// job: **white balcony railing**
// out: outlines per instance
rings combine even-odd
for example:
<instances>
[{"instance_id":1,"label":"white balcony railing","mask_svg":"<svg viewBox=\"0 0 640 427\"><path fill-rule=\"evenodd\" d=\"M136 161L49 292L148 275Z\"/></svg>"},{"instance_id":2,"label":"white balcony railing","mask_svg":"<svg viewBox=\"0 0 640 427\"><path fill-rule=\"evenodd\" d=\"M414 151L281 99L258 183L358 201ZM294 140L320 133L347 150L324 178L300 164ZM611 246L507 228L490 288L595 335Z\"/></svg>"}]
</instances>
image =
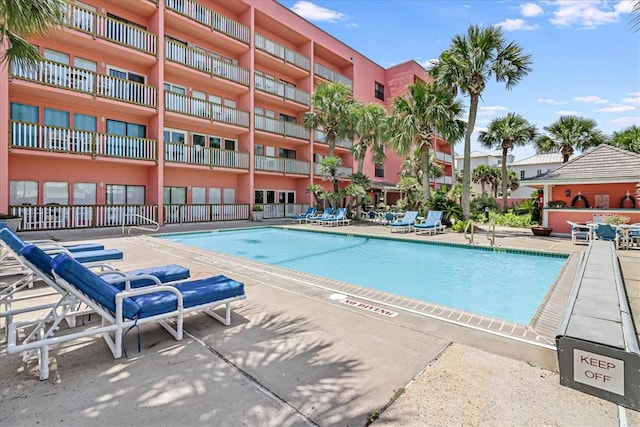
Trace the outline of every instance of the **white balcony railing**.
<instances>
[{"instance_id":1,"label":"white balcony railing","mask_svg":"<svg viewBox=\"0 0 640 427\"><path fill-rule=\"evenodd\" d=\"M214 148L188 144L173 143L165 142L164 160L167 162L180 163L199 165L214 167L220 167L240 169L249 169L249 154L230 150L225 150Z\"/></svg>"},{"instance_id":2,"label":"white balcony railing","mask_svg":"<svg viewBox=\"0 0 640 427\"><path fill-rule=\"evenodd\" d=\"M177 12L216 31L227 35L246 44L249 44L250 38L250 28L219 13L193 0L165 0L165 4L167 9Z\"/></svg>"},{"instance_id":3,"label":"white balcony railing","mask_svg":"<svg viewBox=\"0 0 640 427\"><path fill-rule=\"evenodd\" d=\"M452 185L453 184L453 180L451 176L442 176L434 179L434 182L440 184Z\"/></svg>"},{"instance_id":4,"label":"white balcony railing","mask_svg":"<svg viewBox=\"0 0 640 427\"><path fill-rule=\"evenodd\" d=\"M255 170L294 174L309 175L310 173L310 163L293 159L270 157L259 155L254 155L254 166Z\"/></svg>"},{"instance_id":5,"label":"white balcony railing","mask_svg":"<svg viewBox=\"0 0 640 427\"><path fill-rule=\"evenodd\" d=\"M452 156L448 154L439 152L436 152L435 154L435 158L440 161L448 163L452 163Z\"/></svg>"},{"instance_id":6,"label":"white balcony railing","mask_svg":"<svg viewBox=\"0 0 640 427\"><path fill-rule=\"evenodd\" d=\"M165 92L165 110L207 119L213 121L226 123L244 127L249 127L249 113L238 109L215 103L206 100L195 98L172 92Z\"/></svg>"},{"instance_id":7,"label":"white balcony railing","mask_svg":"<svg viewBox=\"0 0 640 427\"><path fill-rule=\"evenodd\" d=\"M318 63L314 63L314 73L318 76L326 80L334 82L339 82L345 85L351 89L353 89L353 81L345 76Z\"/></svg>"},{"instance_id":8,"label":"white balcony railing","mask_svg":"<svg viewBox=\"0 0 640 427\"><path fill-rule=\"evenodd\" d=\"M306 140L310 140L310 131L303 126L290 122L275 119L260 115L254 115L255 129L264 131Z\"/></svg>"},{"instance_id":9,"label":"white balcony railing","mask_svg":"<svg viewBox=\"0 0 640 427\"><path fill-rule=\"evenodd\" d=\"M325 133L321 130L316 129L314 132L314 142L316 142L328 145ZM341 138L336 141L335 146L343 148L351 148L353 145L353 141L349 139L345 138Z\"/></svg>"},{"instance_id":10,"label":"white balcony railing","mask_svg":"<svg viewBox=\"0 0 640 427\"><path fill-rule=\"evenodd\" d=\"M255 47L260 50L279 58L288 63L290 63L306 71L310 71L310 59L300 53L286 47L281 44L270 39L260 34L256 33L255 36Z\"/></svg>"},{"instance_id":11,"label":"white balcony railing","mask_svg":"<svg viewBox=\"0 0 640 427\"><path fill-rule=\"evenodd\" d=\"M341 166L343 167L338 168L338 176L343 178L348 177L353 174L353 169L349 167ZM314 163L314 176L318 176L322 175L321 170L321 164L319 163Z\"/></svg>"},{"instance_id":12,"label":"white balcony railing","mask_svg":"<svg viewBox=\"0 0 640 427\"><path fill-rule=\"evenodd\" d=\"M94 157L114 157L141 160L157 160L157 140L116 135L37 124L15 121L11 121L10 142L12 147L37 150L90 155Z\"/></svg>"},{"instance_id":13,"label":"white balcony railing","mask_svg":"<svg viewBox=\"0 0 640 427\"><path fill-rule=\"evenodd\" d=\"M93 35L94 37L103 39L147 53L157 55L157 35L146 31L144 28L103 15L74 4L68 4L67 7L66 25L77 30Z\"/></svg>"},{"instance_id":14,"label":"white balcony railing","mask_svg":"<svg viewBox=\"0 0 640 427\"><path fill-rule=\"evenodd\" d=\"M310 103L310 94L295 87L272 79L266 78L262 75L256 72L255 79L255 85L256 89L275 95L279 97L299 103L308 106Z\"/></svg>"},{"instance_id":15,"label":"white balcony railing","mask_svg":"<svg viewBox=\"0 0 640 427\"><path fill-rule=\"evenodd\" d=\"M181 64L197 70L248 86L249 86L249 71L233 63L224 61L202 50L191 46L187 46L183 44L167 38L165 41L165 56L167 60Z\"/></svg>"},{"instance_id":16,"label":"white balcony railing","mask_svg":"<svg viewBox=\"0 0 640 427\"><path fill-rule=\"evenodd\" d=\"M208 222L218 221L249 220L249 204L195 204L191 205L181 204L173 204L169 205L164 205L164 224L183 223Z\"/></svg>"}]
</instances>

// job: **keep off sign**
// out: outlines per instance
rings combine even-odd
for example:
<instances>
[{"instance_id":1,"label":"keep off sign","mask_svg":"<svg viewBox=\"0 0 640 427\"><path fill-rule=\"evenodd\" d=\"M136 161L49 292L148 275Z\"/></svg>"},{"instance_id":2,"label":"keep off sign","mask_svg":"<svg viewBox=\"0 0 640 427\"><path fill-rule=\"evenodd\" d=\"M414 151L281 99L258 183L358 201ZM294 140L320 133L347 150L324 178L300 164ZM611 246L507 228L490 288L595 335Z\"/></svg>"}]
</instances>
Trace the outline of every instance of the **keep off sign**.
<instances>
[{"instance_id":1,"label":"keep off sign","mask_svg":"<svg viewBox=\"0 0 640 427\"><path fill-rule=\"evenodd\" d=\"M611 392L619 395L624 396L624 361L577 349L574 349L574 381Z\"/></svg>"}]
</instances>

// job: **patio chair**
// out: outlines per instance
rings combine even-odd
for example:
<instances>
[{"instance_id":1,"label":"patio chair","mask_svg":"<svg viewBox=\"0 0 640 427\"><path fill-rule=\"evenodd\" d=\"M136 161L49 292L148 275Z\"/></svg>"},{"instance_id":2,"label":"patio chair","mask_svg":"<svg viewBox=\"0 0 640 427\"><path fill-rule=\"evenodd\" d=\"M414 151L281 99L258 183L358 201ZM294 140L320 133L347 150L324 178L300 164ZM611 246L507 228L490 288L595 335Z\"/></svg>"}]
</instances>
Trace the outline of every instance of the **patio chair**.
<instances>
[{"instance_id":1,"label":"patio chair","mask_svg":"<svg viewBox=\"0 0 640 427\"><path fill-rule=\"evenodd\" d=\"M572 244L584 243L589 244L590 240L591 242L593 232L592 227L585 224L578 224L571 221L566 221L571 227L571 234Z\"/></svg>"},{"instance_id":2,"label":"patio chair","mask_svg":"<svg viewBox=\"0 0 640 427\"><path fill-rule=\"evenodd\" d=\"M431 235L446 231L445 230L446 228L442 223L443 211L429 211L426 218L421 223L416 223L413 227L417 234L422 233Z\"/></svg>"},{"instance_id":3,"label":"patio chair","mask_svg":"<svg viewBox=\"0 0 640 427\"><path fill-rule=\"evenodd\" d=\"M315 215L311 217L308 218L307 222L310 224L318 224L322 221L321 220L329 218L333 213L333 211L334 211L332 207L327 207L321 215Z\"/></svg>"},{"instance_id":4,"label":"patio chair","mask_svg":"<svg viewBox=\"0 0 640 427\"><path fill-rule=\"evenodd\" d=\"M38 319L31 321L14 322L8 325L8 340L6 350L8 354L23 353L23 360L32 356L34 351L38 352L40 379L47 379L49 374L48 367L49 347L54 344L62 343L96 335L102 336L116 359L122 357L124 349L123 340L125 331L135 326L156 321L167 330L177 341L183 338L183 320L185 314L201 310L225 325L230 325L231 302L245 298L244 284L222 275L218 275L203 279L180 282L174 286L161 284L156 277L154 285L131 289L121 290L94 273L66 253L60 253L54 259L52 265L55 282L64 292L61 299L50 311L46 319ZM69 303L81 302L101 316L102 320L101 326L61 335L57 325L52 326L47 319L64 317L74 305ZM18 331L28 328L33 328L28 340L17 343ZM224 316L214 312L213 307L225 306Z\"/></svg>"},{"instance_id":5,"label":"patio chair","mask_svg":"<svg viewBox=\"0 0 640 427\"><path fill-rule=\"evenodd\" d=\"M308 219L316 214L316 210L317 211L315 207L309 207L305 213L302 213L298 215L290 216L290 218L292 222L296 222L296 221L300 224L303 222L308 222Z\"/></svg>"},{"instance_id":6,"label":"patio chair","mask_svg":"<svg viewBox=\"0 0 640 427\"><path fill-rule=\"evenodd\" d=\"M613 241L615 244L616 249L618 249L620 245L620 240L619 235L617 231L611 224L606 223L602 223L597 225L595 229L595 234L598 240Z\"/></svg>"},{"instance_id":7,"label":"patio chair","mask_svg":"<svg viewBox=\"0 0 640 427\"><path fill-rule=\"evenodd\" d=\"M408 232L413 231L413 227L418 215L418 211L407 211L404 215L404 217L398 221L389 223L390 231L392 232L396 231L401 232Z\"/></svg>"},{"instance_id":8,"label":"patio chair","mask_svg":"<svg viewBox=\"0 0 640 427\"><path fill-rule=\"evenodd\" d=\"M346 225L350 224L350 220L346 217L347 209L345 208L337 208L335 215L330 215L326 218L319 221L324 226L331 226Z\"/></svg>"}]
</instances>

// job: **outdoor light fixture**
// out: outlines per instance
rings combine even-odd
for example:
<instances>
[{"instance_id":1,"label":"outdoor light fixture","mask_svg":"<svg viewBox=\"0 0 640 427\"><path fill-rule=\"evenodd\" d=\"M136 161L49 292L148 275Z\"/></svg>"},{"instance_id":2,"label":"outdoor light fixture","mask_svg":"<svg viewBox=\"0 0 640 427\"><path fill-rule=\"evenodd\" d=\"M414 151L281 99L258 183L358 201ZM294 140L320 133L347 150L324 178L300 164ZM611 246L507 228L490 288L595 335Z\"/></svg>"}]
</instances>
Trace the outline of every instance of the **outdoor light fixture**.
<instances>
[{"instance_id":1,"label":"outdoor light fixture","mask_svg":"<svg viewBox=\"0 0 640 427\"><path fill-rule=\"evenodd\" d=\"M565 192L565 196L569 197L570 195L571 197L571 191L570 189L566 189Z\"/></svg>"}]
</instances>

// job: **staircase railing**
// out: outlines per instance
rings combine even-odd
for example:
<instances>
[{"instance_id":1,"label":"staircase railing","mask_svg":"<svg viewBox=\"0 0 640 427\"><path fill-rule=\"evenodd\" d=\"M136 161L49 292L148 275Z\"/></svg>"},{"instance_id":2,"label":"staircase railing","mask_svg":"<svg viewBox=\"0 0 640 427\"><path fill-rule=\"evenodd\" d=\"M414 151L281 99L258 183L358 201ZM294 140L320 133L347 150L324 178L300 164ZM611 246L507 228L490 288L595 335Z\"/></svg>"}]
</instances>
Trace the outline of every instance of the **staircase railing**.
<instances>
[{"instance_id":1,"label":"staircase railing","mask_svg":"<svg viewBox=\"0 0 640 427\"><path fill-rule=\"evenodd\" d=\"M134 225L129 227L126 234L130 235L132 229L135 229L154 232L158 231L160 227L158 222L139 214L128 213L123 215L122 224L121 234L125 236L125 227L127 218L137 218L145 222L147 226L141 225Z\"/></svg>"}]
</instances>

